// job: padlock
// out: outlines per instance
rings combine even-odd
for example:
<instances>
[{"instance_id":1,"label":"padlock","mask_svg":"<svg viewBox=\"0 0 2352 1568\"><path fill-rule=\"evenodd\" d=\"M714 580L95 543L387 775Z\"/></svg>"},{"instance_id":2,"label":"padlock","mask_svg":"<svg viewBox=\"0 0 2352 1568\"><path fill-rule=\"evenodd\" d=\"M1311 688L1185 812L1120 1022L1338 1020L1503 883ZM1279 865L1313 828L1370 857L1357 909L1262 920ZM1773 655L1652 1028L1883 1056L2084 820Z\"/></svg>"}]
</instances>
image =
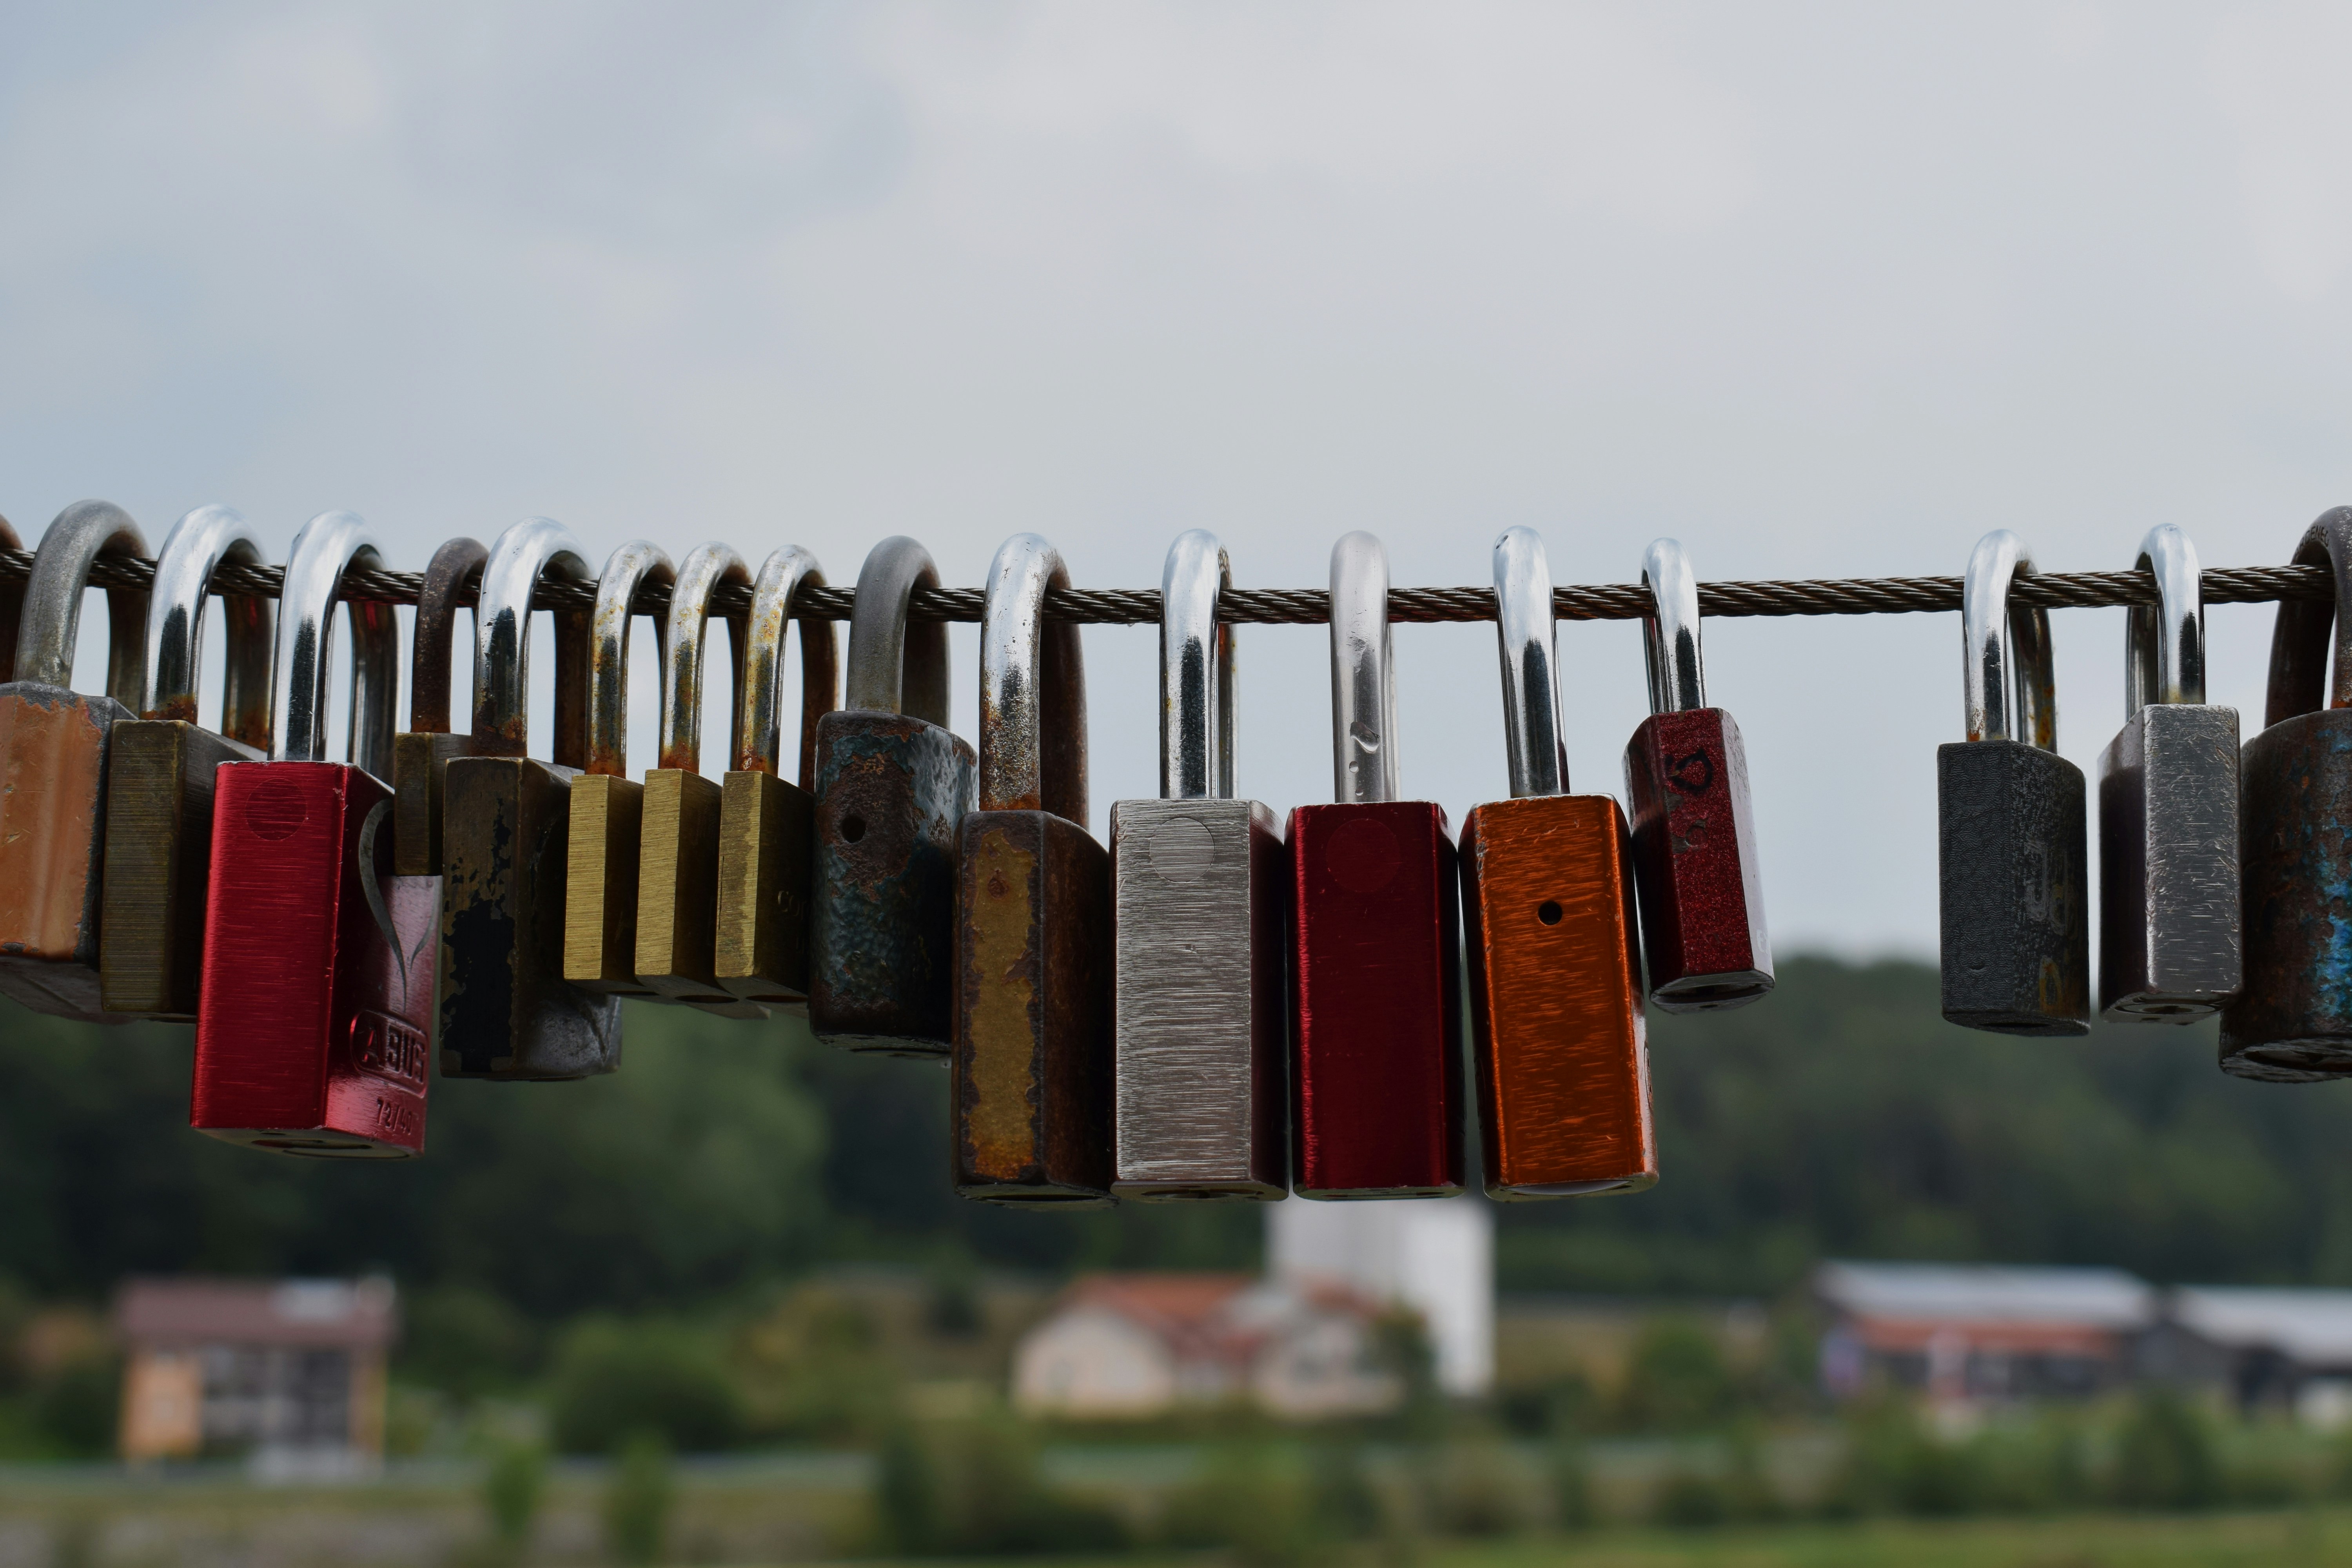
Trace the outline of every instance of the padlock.
<instances>
[{"instance_id":1,"label":"padlock","mask_svg":"<svg viewBox=\"0 0 2352 1568\"><path fill-rule=\"evenodd\" d=\"M2081 1036L2088 1029L2087 858L2084 775L2055 750L2056 707L2047 611L2010 602L2012 579L2034 570L2024 542L2010 531L1997 529L1975 546L1964 583L1966 741L1938 747L1939 891L1942 1015L1948 1021L1985 1031L2034 1037Z\"/></svg>"},{"instance_id":2,"label":"padlock","mask_svg":"<svg viewBox=\"0 0 2352 1568\"><path fill-rule=\"evenodd\" d=\"M1174 541L1163 569L1160 676L1160 798L1118 801L1111 811L1115 1195L1124 1200L1282 1200L1289 1175L1286 966L1287 855L1279 821L1263 803L1234 798L1233 629L1218 620L1220 597L1232 582L1227 554L1213 534L1192 530Z\"/></svg>"},{"instance_id":3,"label":"padlock","mask_svg":"<svg viewBox=\"0 0 2352 1568\"><path fill-rule=\"evenodd\" d=\"M469 752L470 731L451 732L451 691L455 626L459 594L469 584L477 585L488 552L478 541L462 536L444 542L428 562L415 614L412 631L409 730L394 737L394 868L402 876L440 875L443 869L442 822L447 761Z\"/></svg>"},{"instance_id":4,"label":"padlock","mask_svg":"<svg viewBox=\"0 0 2352 1568\"><path fill-rule=\"evenodd\" d=\"M959 835L956 1022L950 1101L956 1190L963 1196L1006 1205L1081 1207L1108 1205L1112 1169L1108 854L1089 836L1085 682L1078 626L1043 620L1046 591L1069 586L1064 561L1044 538L1023 533L1005 542L992 563L982 607L978 809L963 817Z\"/></svg>"},{"instance_id":5,"label":"padlock","mask_svg":"<svg viewBox=\"0 0 2352 1568\"><path fill-rule=\"evenodd\" d=\"M892 536L873 548L860 572L850 633L846 707L820 720L810 997L811 1027L819 1037L861 1051L944 1057L952 1040L957 824L973 805L976 762L971 745L949 731L950 656L943 622L909 622L907 606L916 587L937 588L937 573L926 550L912 539Z\"/></svg>"},{"instance_id":6,"label":"padlock","mask_svg":"<svg viewBox=\"0 0 2352 1568\"><path fill-rule=\"evenodd\" d=\"M677 574L667 554L646 541L633 541L617 548L604 564L591 616L586 770L571 783L562 977L582 990L603 994L651 997L655 993L637 979L635 954L644 784L628 776L625 751L628 651L634 598L647 582L674 587Z\"/></svg>"},{"instance_id":7,"label":"padlock","mask_svg":"<svg viewBox=\"0 0 2352 1568\"><path fill-rule=\"evenodd\" d=\"M109 589L110 653L106 696L80 695L68 689L82 599L91 563L100 554L143 557L145 543L135 523L121 510L102 501L82 501L64 509L43 537L26 592L11 681L0 685L0 991L37 1012L95 1021L122 1021L103 1010L99 930L102 901L106 762L111 724L131 718L142 693L147 592Z\"/></svg>"},{"instance_id":8,"label":"padlock","mask_svg":"<svg viewBox=\"0 0 2352 1568\"><path fill-rule=\"evenodd\" d=\"M219 1140L310 1157L378 1158L413 1156L423 1148L436 950L438 879L392 874L390 773L399 647L393 605L342 599L343 577L353 568L381 569L380 553L360 517L341 510L315 517L295 539L285 573L271 668L271 757L219 765L191 1104L190 1125ZM324 761L334 606L341 598L353 637L347 764Z\"/></svg>"},{"instance_id":9,"label":"padlock","mask_svg":"<svg viewBox=\"0 0 2352 1568\"><path fill-rule=\"evenodd\" d=\"M803 688L797 784L783 778L780 707L785 637L793 595L803 585L824 587L824 575L814 556L793 545L770 554L754 584L747 651L738 693L737 752L722 784L716 921L716 975L723 990L741 1000L806 1016L809 983L809 923L815 804L815 738L820 721L838 704L838 663L833 622L801 619Z\"/></svg>"},{"instance_id":10,"label":"padlock","mask_svg":"<svg viewBox=\"0 0 2352 1568\"><path fill-rule=\"evenodd\" d=\"M1359 531L1340 539L1331 553L1329 602L1336 805L1295 807L1288 819L1294 941L1291 986L1294 1191L1308 1198L1451 1196L1464 1190L1464 1093L1461 1067L1455 847L1441 805L1402 800L1385 551L1375 536Z\"/></svg>"},{"instance_id":11,"label":"padlock","mask_svg":"<svg viewBox=\"0 0 2352 1568\"><path fill-rule=\"evenodd\" d=\"M2149 531L2137 565L2155 574L2160 604L2129 608L2126 636L2126 724L2101 756L2099 773L2102 1017L2114 1022L2190 1023L2220 1011L2242 982L2239 804L2239 716L2236 709L2205 704L2205 644L2199 564L2193 546L2180 529L2168 523Z\"/></svg>"},{"instance_id":12,"label":"padlock","mask_svg":"<svg viewBox=\"0 0 2352 1568\"><path fill-rule=\"evenodd\" d=\"M1696 1012L1744 1005L1766 994L1774 985L1744 743L1731 715L1706 702L1696 582L1682 547L1673 539L1659 539L1644 555L1643 582L1653 599L1643 627L1652 715L1637 728L1624 756L1643 940L1651 1000L1664 1013Z\"/></svg>"},{"instance_id":13,"label":"padlock","mask_svg":"<svg viewBox=\"0 0 2352 1568\"><path fill-rule=\"evenodd\" d=\"M571 789L585 760L589 614L575 610L556 610L552 762L527 756L528 617L541 575L585 581L587 565L570 532L550 520L531 517L509 528L494 542L484 571L476 622L473 731L469 754L450 760L446 775L443 830L445 866L441 921L439 1058L442 1075L519 1080L575 1079L614 1070L621 1052L620 999L584 991L562 980Z\"/></svg>"},{"instance_id":14,"label":"padlock","mask_svg":"<svg viewBox=\"0 0 2352 1568\"><path fill-rule=\"evenodd\" d=\"M27 583L23 577L0 580L0 685L14 679L15 658ZM23 552L22 540L13 526L5 517L0 517L0 548L12 552Z\"/></svg>"},{"instance_id":15,"label":"padlock","mask_svg":"<svg viewBox=\"0 0 2352 1568\"><path fill-rule=\"evenodd\" d=\"M207 900L216 768L225 762L262 760L268 753L273 614L269 599L251 595L223 595L227 642L221 727L216 733L195 722L205 614L215 569L222 562L259 566L264 559L259 538L236 512L217 504L195 509L179 520L161 549L149 603L142 696L136 718L119 720L110 730L107 772L108 800L100 931L102 1005L111 1014L183 1022L195 1019Z\"/></svg>"},{"instance_id":16,"label":"padlock","mask_svg":"<svg viewBox=\"0 0 2352 1568\"><path fill-rule=\"evenodd\" d=\"M2293 563L2332 567L2335 599L2282 602L2273 627L2263 730L2245 743L2241 755L2242 989L2221 1014L2220 1065L2232 1075L2289 1083L2352 1076L2352 917L2342 890L2352 884L2352 639L2346 637L2345 607L2352 605L2352 508L2336 508L2317 518L2297 543Z\"/></svg>"},{"instance_id":17,"label":"padlock","mask_svg":"<svg viewBox=\"0 0 2352 1568\"><path fill-rule=\"evenodd\" d=\"M1493 554L1511 799L1475 805L1465 818L1460 842L1485 1185L1488 1197L1504 1201L1643 1191L1657 1182L1631 836L1623 812L1612 795L1570 795L1557 687L1552 585L1543 544L1535 531L1515 526L1498 538Z\"/></svg>"}]
</instances>

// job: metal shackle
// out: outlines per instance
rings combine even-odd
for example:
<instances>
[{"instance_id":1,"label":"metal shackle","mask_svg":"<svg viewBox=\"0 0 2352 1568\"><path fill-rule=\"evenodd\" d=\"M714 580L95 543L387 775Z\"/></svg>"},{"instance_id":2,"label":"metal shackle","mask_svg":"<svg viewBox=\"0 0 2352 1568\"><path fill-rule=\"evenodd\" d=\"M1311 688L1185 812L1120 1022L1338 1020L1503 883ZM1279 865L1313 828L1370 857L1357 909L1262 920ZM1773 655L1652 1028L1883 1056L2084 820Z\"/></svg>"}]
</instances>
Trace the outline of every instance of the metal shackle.
<instances>
[{"instance_id":1,"label":"metal shackle","mask_svg":"<svg viewBox=\"0 0 2352 1568\"><path fill-rule=\"evenodd\" d=\"M428 734L448 733L451 729L451 698L457 595L468 581L478 582L488 553L484 544L467 536L446 540L428 560L412 627L409 731Z\"/></svg>"},{"instance_id":2,"label":"metal shackle","mask_svg":"<svg viewBox=\"0 0 2352 1568\"><path fill-rule=\"evenodd\" d=\"M2034 569L2028 547L2017 534L2002 528L1985 534L1971 553L1963 584L1964 690L1968 741L2020 740L2055 752L2057 719L2052 644L2046 608L2012 603L2009 593L2015 576L2032 574Z\"/></svg>"},{"instance_id":3,"label":"metal shackle","mask_svg":"<svg viewBox=\"0 0 2352 1568\"><path fill-rule=\"evenodd\" d=\"M2337 608L2352 605L2352 507L2337 507L2321 515L2304 531L2292 558L2292 564L2331 566L2336 592L2334 601L2283 600L2275 620L2268 677L2264 725L2269 726L2323 707L2352 707L2352 639L2347 639ZM2330 658L2330 628L2334 629L2332 665Z\"/></svg>"},{"instance_id":4,"label":"metal shackle","mask_svg":"<svg viewBox=\"0 0 2352 1568\"><path fill-rule=\"evenodd\" d=\"M938 573L927 550L910 537L892 536L875 546L863 563L857 583L849 638L846 709L901 713L943 727L950 723L950 653L944 622L909 622L908 605L914 589L939 587Z\"/></svg>"},{"instance_id":5,"label":"metal shackle","mask_svg":"<svg viewBox=\"0 0 2352 1568\"><path fill-rule=\"evenodd\" d=\"M633 618L632 605L642 585L649 582L674 587L677 576L667 554L648 542L638 540L623 543L605 560L589 619L588 727L584 772L590 774L627 778L626 746L627 653ZM667 647L656 643L664 660L667 676Z\"/></svg>"},{"instance_id":6,"label":"metal shackle","mask_svg":"<svg viewBox=\"0 0 2352 1568\"><path fill-rule=\"evenodd\" d=\"M1340 538L1330 556L1329 600L1335 789L1336 801L1357 804L1396 800L1401 792L1391 637L1387 607L1390 577L1384 547L1375 536L1358 530Z\"/></svg>"},{"instance_id":7,"label":"metal shackle","mask_svg":"<svg viewBox=\"0 0 2352 1568\"><path fill-rule=\"evenodd\" d=\"M1087 720L1081 637L1076 623L1044 621L1043 609L1047 590L1070 586L1066 566L1055 548L1037 534L1021 533L1004 542L989 567L982 625L978 780L980 811L1042 810L1082 826L1087 821L1088 801Z\"/></svg>"},{"instance_id":8,"label":"metal shackle","mask_svg":"<svg viewBox=\"0 0 2352 1568\"><path fill-rule=\"evenodd\" d=\"M2134 569L2152 572L2158 590L2159 604L2129 605L2126 625L2126 720L2149 704L2203 704L2206 698L2206 653L2200 564L2194 546L2182 530L2169 523L2151 528L2142 543Z\"/></svg>"},{"instance_id":9,"label":"metal shackle","mask_svg":"<svg viewBox=\"0 0 2352 1568\"><path fill-rule=\"evenodd\" d=\"M824 573L813 553L794 544L770 553L754 584L747 650L738 685L735 770L782 774L781 698L784 651L792 599L802 585L825 586ZM839 705L839 679L836 639L833 622L803 618L800 622L803 676L802 720L797 777L802 788L814 792L815 739L818 721Z\"/></svg>"},{"instance_id":10,"label":"metal shackle","mask_svg":"<svg viewBox=\"0 0 2352 1568\"><path fill-rule=\"evenodd\" d=\"M223 505L209 505L191 510L176 522L160 548L148 605L142 703L134 710L144 719L196 722L205 618L215 568L225 561L257 566L266 563L259 534L237 512ZM220 733L265 752L269 744L274 604L256 595L223 595L227 642Z\"/></svg>"},{"instance_id":11,"label":"metal shackle","mask_svg":"<svg viewBox=\"0 0 2352 1568\"><path fill-rule=\"evenodd\" d=\"M15 679L15 658L26 584L23 578L12 578L0 583L0 682ZM4 517L0 517L0 549L15 552L23 550L22 541L13 525Z\"/></svg>"},{"instance_id":12,"label":"metal shackle","mask_svg":"<svg viewBox=\"0 0 2352 1568\"><path fill-rule=\"evenodd\" d=\"M568 529L550 519L531 516L508 528L493 543L484 568L477 611L472 743L476 756L527 756L528 622L538 582L545 575L583 583L591 576L583 549ZM551 612L555 626L554 737L550 758L560 766L585 766L589 614L567 608Z\"/></svg>"},{"instance_id":13,"label":"metal shackle","mask_svg":"<svg viewBox=\"0 0 2352 1568\"><path fill-rule=\"evenodd\" d=\"M1515 798L1565 795L1570 784L1559 706L1553 584L1541 536L1533 529L1513 526L1496 538L1492 555L1501 666L1510 795Z\"/></svg>"},{"instance_id":14,"label":"metal shackle","mask_svg":"<svg viewBox=\"0 0 2352 1568\"><path fill-rule=\"evenodd\" d=\"M694 547L679 568L663 632L664 660L658 735L658 767L699 773L704 658L711 595L722 584L750 586L749 568L734 549L723 542L710 542ZM740 689L747 654L745 627L731 617L727 621L735 689ZM742 715L739 706L730 716L730 754L740 749Z\"/></svg>"},{"instance_id":15,"label":"metal shackle","mask_svg":"<svg viewBox=\"0 0 2352 1568\"><path fill-rule=\"evenodd\" d=\"M391 766L399 652L396 618L390 604L343 599L342 580L350 569L382 570L382 554L363 519L348 510L321 512L303 526L289 549L281 591L271 673L272 761L324 761L334 607L342 602L353 639L347 752L350 763L380 779L388 779Z\"/></svg>"},{"instance_id":16,"label":"metal shackle","mask_svg":"<svg viewBox=\"0 0 2352 1568\"><path fill-rule=\"evenodd\" d=\"M1683 546L1672 538L1654 540L1643 556L1642 581L1651 596L1652 608L1643 617L1644 647L1651 710L1653 715L1706 708L1696 581Z\"/></svg>"},{"instance_id":17,"label":"metal shackle","mask_svg":"<svg viewBox=\"0 0 2352 1568\"><path fill-rule=\"evenodd\" d=\"M142 558L147 552L142 534L130 516L110 502L86 500L68 505L55 518L40 542L26 588L12 679L61 688L70 684L83 595L93 563L101 554ZM106 693L134 712L141 703L145 675L144 640L149 594L144 589L109 588L110 647Z\"/></svg>"},{"instance_id":18,"label":"metal shackle","mask_svg":"<svg viewBox=\"0 0 2352 1568\"><path fill-rule=\"evenodd\" d=\"M1179 536L1171 545L1163 567L1161 640L1160 796L1164 799L1233 799L1234 793L1234 646L1233 626L1219 620L1220 596L1233 583L1228 554L1214 533L1194 529Z\"/></svg>"}]
</instances>

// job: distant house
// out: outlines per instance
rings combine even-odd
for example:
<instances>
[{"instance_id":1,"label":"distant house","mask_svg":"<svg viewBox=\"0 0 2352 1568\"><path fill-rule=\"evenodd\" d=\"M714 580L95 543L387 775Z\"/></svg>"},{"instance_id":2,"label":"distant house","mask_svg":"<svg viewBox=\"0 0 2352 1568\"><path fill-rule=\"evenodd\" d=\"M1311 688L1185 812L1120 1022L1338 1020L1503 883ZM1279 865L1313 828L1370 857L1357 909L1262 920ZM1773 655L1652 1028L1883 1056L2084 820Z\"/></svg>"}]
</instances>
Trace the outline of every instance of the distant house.
<instances>
[{"instance_id":1,"label":"distant house","mask_svg":"<svg viewBox=\"0 0 2352 1568\"><path fill-rule=\"evenodd\" d=\"M131 1463L226 1453L250 1453L264 1468L332 1473L370 1464L382 1453L386 1354L397 1331L394 1288L385 1279L260 1282L192 1278L132 1279L121 1288L115 1308L115 1328L127 1352L120 1442L123 1457Z\"/></svg>"},{"instance_id":2,"label":"distant house","mask_svg":"<svg viewBox=\"0 0 2352 1568\"><path fill-rule=\"evenodd\" d=\"M1832 1321L1822 1343L1821 1372L1826 1391L1845 1397L1876 1384L1919 1391L1943 1401L2090 1396L2134 1379L2141 1340L2158 1321L2158 1295L2148 1284L2116 1269L1902 1263L1833 1262L1822 1265L1814 1279L1815 1295Z\"/></svg>"},{"instance_id":3,"label":"distant house","mask_svg":"<svg viewBox=\"0 0 2352 1568\"><path fill-rule=\"evenodd\" d=\"M1339 1282L1376 1301L1396 1304L1418 1316L1427 1333L1438 1384L1447 1394L1474 1397L1490 1393L1494 1383L1496 1323L1493 1204L1475 1194L1448 1200L1383 1200L1335 1203L1297 1200L1265 1205L1267 1272L1276 1279L1307 1285Z\"/></svg>"},{"instance_id":4,"label":"distant house","mask_svg":"<svg viewBox=\"0 0 2352 1568\"><path fill-rule=\"evenodd\" d=\"M2144 1356L2148 1374L2167 1381L2220 1386L2242 1408L2289 1407L2310 1422L2331 1426L2352 1421L2352 1290L2276 1288L2183 1287L2168 1294L2164 1324L2150 1339Z\"/></svg>"},{"instance_id":5,"label":"distant house","mask_svg":"<svg viewBox=\"0 0 2352 1568\"><path fill-rule=\"evenodd\" d=\"M1342 1287L1265 1282L1240 1274L1101 1274L1076 1282L1052 1313L1024 1335L1014 1352L1013 1402L1026 1413L1086 1419L1143 1417L1179 1408L1248 1401L1279 1416L1307 1418L1371 1413L1393 1407L1403 1394L1400 1379L1381 1363L1375 1331L1381 1306Z\"/></svg>"}]
</instances>

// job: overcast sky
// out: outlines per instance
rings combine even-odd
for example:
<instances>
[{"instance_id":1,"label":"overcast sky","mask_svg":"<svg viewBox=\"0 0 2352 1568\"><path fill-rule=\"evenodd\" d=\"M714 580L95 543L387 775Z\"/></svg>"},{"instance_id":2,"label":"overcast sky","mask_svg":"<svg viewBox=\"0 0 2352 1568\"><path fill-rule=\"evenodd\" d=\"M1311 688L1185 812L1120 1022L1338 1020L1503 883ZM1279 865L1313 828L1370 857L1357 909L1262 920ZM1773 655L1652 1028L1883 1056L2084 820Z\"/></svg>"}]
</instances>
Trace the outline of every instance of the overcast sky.
<instances>
[{"instance_id":1,"label":"overcast sky","mask_svg":"<svg viewBox=\"0 0 2352 1568\"><path fill-rule=\"evenodd\" d=\"M1167 542L1191 526L1220 533L1244 585L1321 585L1332 540L1360 527L1386 541L1398 585L1484 584L1499 529L1540 529L1559 581L1629 581L1653 536L1684 540L1702 577L1957 573L1984 530L2019 530L2047 570L2127 567L2151 524L2181 524L2210 566L2275 563L2347 487L2352 153L2339 106L2352 12L2310 7L1186 4L71 5L14 3L0 20L0 508L28 538L78 497L116 500L159 539L188 507L226 501L282 542L320 509L359 510L411 570L445 537L551 514L601 555L625 539L810 546L842 584L883 534L923 540L950 584L975 584L1004 535L1034 529L1060 546L1079 585L1156 586ZM1957 616L1708 622L1709 693L1745 730L1778 944L1928 953L1936 941L1934 750L1961 732ZM1462 814L1507 790L1493 627L1398 628L1404 788ZM1329 797L1328 640L1319 627L1242 632L1240 784L1278 809ZM1574 786L1622 793L1621 750L1645 709L1636 624L1561 629ZM1153 633L1089 630L1095 810L1157 788ZM2122 721L2122 611L2058 614L2063 749L2088 769ZM2258 716L2269 606L2215 609L2212 698ZM975 710L974 640L957 637L959 728ZM650 765L650 668L632 715Z\"/></svg>"}]
</instances>

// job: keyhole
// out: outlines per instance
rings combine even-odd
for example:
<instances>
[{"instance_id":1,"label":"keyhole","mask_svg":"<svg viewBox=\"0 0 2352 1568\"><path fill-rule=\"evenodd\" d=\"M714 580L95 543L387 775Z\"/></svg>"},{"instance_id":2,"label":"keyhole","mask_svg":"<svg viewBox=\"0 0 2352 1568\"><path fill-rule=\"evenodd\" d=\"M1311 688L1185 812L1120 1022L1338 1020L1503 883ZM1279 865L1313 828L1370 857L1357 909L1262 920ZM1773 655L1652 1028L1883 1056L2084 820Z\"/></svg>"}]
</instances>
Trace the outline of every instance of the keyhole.
<instances>
[{"instance_id":1,"label":"keyhole","mask_svg":"<svg viewBox=\"0 0 2352 1568\"><path fill-rule=\"evenodd\" d=\"M844 816L841 821L840 831L843 841L849 843L858 842L865 836L866 826L862 817L854 814Z\"/></svg>"},{"instance_id":2,"label":"keyhole","mask_svg":"<svg viewBox=\"0 0 2352 1568\"><path fill-rule=\"evenodd\" d=\"M1556 925L1561 921L1564 912L1560 904L1556 901L1547 900L1538 906L1537 912L1539 920L1547 925Z\"/></svg>"}]
</instances>

